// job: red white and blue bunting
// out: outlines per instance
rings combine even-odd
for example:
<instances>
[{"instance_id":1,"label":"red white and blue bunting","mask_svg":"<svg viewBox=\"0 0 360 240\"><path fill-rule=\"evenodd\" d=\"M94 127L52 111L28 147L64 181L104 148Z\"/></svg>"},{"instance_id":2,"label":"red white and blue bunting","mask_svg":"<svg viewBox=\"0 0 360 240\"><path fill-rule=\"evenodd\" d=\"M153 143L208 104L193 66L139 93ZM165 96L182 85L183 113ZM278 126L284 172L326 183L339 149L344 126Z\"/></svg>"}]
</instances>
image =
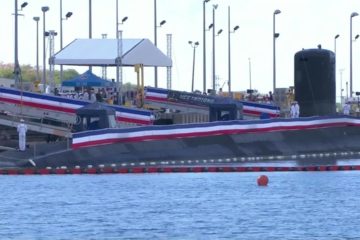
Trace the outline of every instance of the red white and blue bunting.
<instances>
[{"instance_id":1,"label":"red white and blue bunting","mask_svg":"<svg viewBox=\"0 0 360 240\"><path fill-rule=\"evenodd\" d=\"M336 117L312 117L293 119L279 119L253 120L245 121L241 120L220 122L201 123L193 124L165 125L160 126L158 125L138 127L122 129L106 129L82 132L73 134L72 148L77 148L94 146L106 144L111 144L121 142L135 142L144 141L199 137L221 135L256 133L288 131L312 129L336 127L356 126L360 126L360 119L346 116L338 116Z\"/></svg>"},{"instance_id":2,"label":"red white and blue bunting","mask_svg":"<svg viewBox=\"0 0 360 240\"><path fill-rule=\"evenodd\" d=\"M92 103L88 101L73 99L50 95L36 93L7 88L0 88L0 102L22 105L26 107L30 107L37 108L42 110L55 111L71 114L75 114L76 109ZM153 116L151 112L146 110L129 108L114 105L106 104L106 106L110 107L115 109L116 113L116 121L122 122L143 125L147 125L152 124Z\"/></svg>"}]
</instances>

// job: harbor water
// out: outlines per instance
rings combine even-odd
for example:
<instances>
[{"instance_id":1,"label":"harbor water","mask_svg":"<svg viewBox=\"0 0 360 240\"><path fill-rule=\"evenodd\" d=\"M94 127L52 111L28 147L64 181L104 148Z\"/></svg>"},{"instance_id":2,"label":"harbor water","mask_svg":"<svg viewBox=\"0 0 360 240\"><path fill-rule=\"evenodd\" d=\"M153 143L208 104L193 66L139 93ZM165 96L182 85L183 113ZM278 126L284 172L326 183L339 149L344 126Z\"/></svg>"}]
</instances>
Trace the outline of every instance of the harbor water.
<instances>
[{"instance_id":1,"label":"harbor water","mask_svg":"<svg viewBox=\"0 0 360 240\"><path fill-rule=\"evenodd\" d=\"M360 220L359 199L360 171L341 171L339 172L281 172L259 173L199 173L90 175L0 176L0 239L360 239ZM256 179L262 174L269 176L269 184L265 187L257 186Z\"/></svg>"}]
</instances>

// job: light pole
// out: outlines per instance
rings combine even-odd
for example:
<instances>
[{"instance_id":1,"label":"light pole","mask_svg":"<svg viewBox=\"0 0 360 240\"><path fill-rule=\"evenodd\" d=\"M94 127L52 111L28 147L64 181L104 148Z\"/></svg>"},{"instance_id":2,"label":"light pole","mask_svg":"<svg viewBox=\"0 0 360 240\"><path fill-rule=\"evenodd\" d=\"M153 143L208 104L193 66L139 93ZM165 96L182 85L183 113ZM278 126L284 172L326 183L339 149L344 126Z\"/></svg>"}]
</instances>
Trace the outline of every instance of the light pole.
<instances>
[{"instance_id":1,"label":"light pole","mask_svg":"<svg viewBox=\"0 0 360 240\"><path fill-rule=\"evenodd\" d=\"M116 0L116 37L118 40L119 36L119 26L120 24L124 24L125 20L126 22L128 18L127 16L123 17L122 21L120 23L119 21L118 6L118 0Z\"/></svg>"},{"instance_id":2,"label":"light pole","mask_svg":"<svg viewBox=\"0 0 360 240\"><path fill-rule=\"evenodd\" d=\"M71 17L73 13L71 12L67 12L67 15L66 13L65 18L63 18L62 7L62 0L60 0L60 50L64 49L63 48L63 25L62 27L63 20L66 20ZM63 78L63 65L60 65L60 82L62 82Z\"/></svg>"},{"instance_id":3,"label":"light pole","mask_svg":"<svg viewBox=\"0 0 360 240\"><path fill-rule=\"evenodd\" d=\"M39 72L39 23L40 17L33 17L33 19L36 23L36 81L39 81L40 77Z\"/></svg>"},{"instance_id":4,"label":"light pole","mask_svg":"<svg viewBox=\"0 0 360 240\"><path fill-rule=\"evenodd\" d=\"M126 20L127 22L128 17L126 16L122 18L121 22L119 22L118 5L118 0L116 0L116 29L117 49L116 68L116 101L118 105L122 105L122 94L121 96L120 91L122 84L122 54L123 56L122 49L123 38L122 35L122 30L119 30L119 24L123 25Z\"/></svg>"},{"instance_id":5,"label":"light pole","mask_svg":"<svg viewBox=\"0 0 360 240\"><path fill-rule=\"evenodd\" d=\"M89 39L93 38L92 37L92 0L89 0Z\"/></svg>"},{"instance_id":6,"label":"light pole","mask_svg":"<svg viewBox=\"0 0 360 240\"><path fill-rule=\"evenodd\" d=\"M102 77L103 79L107 79L107 68L104 64L104 66L102 66ZM107 34L106 33L102 33L104 34L100 34L102 35L102 39L106 39L107 38Z\"/></svg>"},{"instance_id":7,"label":"light pole","mask_svg":"<svg viewBox=\"0 0 360 240\"><path fill-rule=\"evenodd\" d=\"M160 27L166 23L166 21L164 20L161 21L159 25L157 25L157 2L158 1L154 0L154 45L157 46L157 28ZM158 75L157 66L155 66L154 69L154 80L155 86L157 89L158 85Z\"/></svg>"},{"instance_id":8,"label":"light pole","mask_svg":"<svg viewBox=\"0 0 360 240\"><path fill-rule=\"evenodd\" d=\"M122 59L123 51L122 53L123 46L122 42L123 44L122 30L119 30L117 33L116 38L117 36L117 50L116 69L116 94L117 104L120 105L122 104L122 94L120 94L120 92L122 85ZM123 18L121 22L117 22L117 28L118 30L118 25L123 24L128 18L127 16ZM118 18L118 13L117 15L117 20Z\"/></svg>"},{"instance_id":9,"label":"light pole","mask_svg":"<svg viewBox=\"0 0 360 240\"><path fill-rule=\"evenodd\" d=\"M194 81L195 65L195 56L196 48L198 47L199 43L198 41L195 42L189 41L188 42L193 49L193 59L192 74L192 83L191 92L194 92Z\"/></svg>"},{"instance_id":10,"label":"light pole","mask_svg":"<svg viewBox=\"0 0 360 240\"><path fill-rule=\"evenodd\" d=\"M336 50L337 50L336 46L336 42L340 35L338 34L334 36L334 46L335 60L335 84L337 81L337 76L336 72L337 72L336 66L337 62L336 63L337 57ZM340 94L341 96L341 93Z\"/></svg>"},{"instance_id":11,"label":"light pole","mask_svg":"<svg viewBox=\"0 0 360 240\"><path fill-rule=\"evenodd\" d=\"M352 21L353 17L359 16L357 12L353 12L350 16L350 97L352 97L353 88L352 79L352 49L353 40L352 37Z\"/></svg>"},{"instance_id":12,"label":"light pole","mask_svg":"<svg viewBox=\"0 0 360 240\"><path fill-rule=\"evenodd\" d=\"M273 93L275 93L276 85L276 51L275 44L276 38L278 38L280 34L275 32L275 17L276 15L281 13L281 11L277 9L277 10L274 11L273 16Z\"/></svg>"},{"instance_id":13,"label":"light pole","mask_svg":"<svg viewBox=\"0 0 360 240\"><path fill-rule=\"evenodd\" d=\"M206 9L205 7L207 2L211 1L209 0L203 0L203 93L206 93L206 14Z\"/></svg>"},{"instance_id":14,"label":"light pole","mask_svg":"<svg viewBox=\"0 0 360 240\"><path fill-rule=\"evenodd\" d=\"M334 48L335 58L336 56L336 49L337 51L336 45L336 41L339 37L340 36L338 33L336 36L335 34L334 41Z\"/></svg>"},{"instance_id":15,"label":"light pole","mask_svg":"<svg viewBox=\"0 0 360 240\"><path fill-rule=\"evenodd\" d=\"M230 37L231 33L233 33L240 28L238 27L240 26L235 26L232 31L230 28L230 6L228 6L228 89L230 96L231 94L231 44Z\"/></svg>"},{"instance_id":16,"label":"light pole","mask_svg":"<svg viewBox=\"0 0 360 240\"><path fill-rule=\"evenodd\" d=\"M15 83L15 87L19 87L20 77L21 71L18 59L18 16L22 14L18 14L18 11L23 11L21 10L29 4L26 2L25 2L21 4L21 8L22 9L18 10L18 2L19 1L15 0L15 14L14 12L15 20L15 43L14 52L15 50L14 57L14 67Z\"/></svg>"},{"instance_id":17,"label":"light pole","mask_svg":"<svg viewBox=\"0 0 360 240\"><path fill-rule=\"evenodd\" d=\"M89 0L89 39L93 38L92 37L92 0ZM90 73L92 71L92 67L90 64L89 69Z\"/></svg>"},{"instance_id":18,"label":"light pole","mask_svg":"<svg viewBox=\"0 0 360 240\"><path fill-rule=\"evenodd\" d=\"M50 30L44 34L48 37L49 60L50 59L52 59L54 55L55 51L54 45L55 41L55 36L57 36L57 32L53 30ZM50 88L48 93L50 93L54 91L55 87L55 82L54 75L55 71L53 62L52 61L49 65L49 84Z\"/></svg>"},{"instance_id":19,"label":"light pole","mask_svg":"<svg viewBox=\"0 0 360 240\"><path fill-rule=\"evenodd\" d=\"M221 34L223 30L222 29L218 30L217 34L215 36L215 30L214 25L213 23L209 25L208 30L212 29L213 31L213 54L212 63L213 67L212 69L213 73L212 71L213 77L213 91L215 91L216 87L215 88L216 83L216 79L215 62L215 37L220 35Z\"/></svg>"},{"instance_id":20,"label":"light pole","mask_svg":"<svg viewBox=\"0 0 360 240\"><path fill-rule=\"evenodd\" d=\"M341 69L339 70L340 76L340 100L341 100L340 102L342 105L343 101L343 94L342 81L343 71L346 69Z\"/></svg>"},{"instance_id":21,"label":"light pole","mask_svg":"<svg viewBox=\"0 0 360 240\"><path fill-rule=\"evenodd\" d=\"M250 90L252 90L252 86L251 73L251 58L248 58L249 66L249 78Z\"/></svg>"},{"instance_id":22,"label":"light pole","mask_svg":"<svg viewBox=\"0 0 360 240\"><path fill-rule=\"evenodd\" d=\"M215 54L216 56L215 49L215 11L218 7L218 4L214 4L213 7L213 13L212 11L213 19L213 23L208 27L212 26L213 30L213 48L212 68L212 84L213 84L212 88L215 94L216 89L215 86L216 75L215 77L216 70L215 72Z\"/></svg>"},{"instance_id":23,"label":"light pole","mask_svg":"<svg viewBox=\"0 0 360 240\"><path fill-rule=\"evenodd\" d=\"M45 14L49 9L49 7L47 6L43 6L41 9L43 13L43 71L42 75L43 89L44 94L46 90L46 51L45 47L46 41L46 33L45 22L46 24L45 18Z\"/></svg>"}]
</instances>

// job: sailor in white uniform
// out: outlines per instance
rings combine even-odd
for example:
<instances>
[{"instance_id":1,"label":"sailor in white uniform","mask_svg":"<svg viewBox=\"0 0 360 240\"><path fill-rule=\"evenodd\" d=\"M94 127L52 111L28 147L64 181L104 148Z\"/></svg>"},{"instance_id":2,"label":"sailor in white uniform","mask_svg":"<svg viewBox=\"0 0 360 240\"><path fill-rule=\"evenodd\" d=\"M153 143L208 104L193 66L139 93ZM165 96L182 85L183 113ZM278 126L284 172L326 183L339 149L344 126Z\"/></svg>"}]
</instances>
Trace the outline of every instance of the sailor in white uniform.
<instances>
[{"instance_id":1,"label":"sailor in white uniform","mask_svg":"<svg viewBox=\"0 0 360 240\"><path fill-rule=\"evenodd\" d=\"M299 118L300 114L300 107L297 101L295 101L295 118Z\"/></svg>"},{"instance_id":2,"label":"sailor in white uniform","mask_svg":"<svg viewBox=\"0 0 360 240\"><path fill-rule=\"evenodd\" d=\"M295 101L291 103L290 112L290 117L293 118L298 118L300 114L300 107L298 103L296 102L298 101Z\"/></svg>"},{"instance_id":3,"label":"sailor in white uniform","mask_svg":"<svg viewBox=\"0 0 360 240\"><path fill-rule=\"evenodd\" d=\"M291 118L295 118L296 116L296 111L295 102L292 102L290 108L290 116Z\"/></svg>"},{"instance_id":4,"label":"sailor in white uniform","mask_svg":"<svg viewBox=\"0 0 360 240\"><path fill-rule=\"evenodd\" d=\"M19 135L19 150L21 151L25 151L26 147L26 139L27 125L25 124L23 119L21 119L20 122L17 127L17 131Z\"/></svg>"},{"instance_id":5,"label":"sailor in white uniform","mask_svg":"<svg viewBox=\"0 0 360 240\"><path fill-rule=\"evenodd\" d=\"M344 106L343 107L343 114L346 115L350 115L350 110L351 108L349 102L346 102Z\"/></svg>"}]
</instances>

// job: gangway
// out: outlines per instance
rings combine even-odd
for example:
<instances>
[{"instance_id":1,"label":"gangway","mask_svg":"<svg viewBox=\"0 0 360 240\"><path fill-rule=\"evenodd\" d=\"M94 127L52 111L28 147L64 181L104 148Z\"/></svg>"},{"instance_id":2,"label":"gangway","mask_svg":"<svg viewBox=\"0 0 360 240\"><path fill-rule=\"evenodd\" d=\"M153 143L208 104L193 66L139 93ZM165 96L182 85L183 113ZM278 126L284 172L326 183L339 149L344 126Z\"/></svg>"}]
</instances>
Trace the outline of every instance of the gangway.
<instances>
[{"instance_id":1,"label":"gangway","mask_svg":"<svg viewBox=\"0 0 360 240\"><path fill-rule=\"evenodd\" d=\"M92 103L91 101L77 99L73 99L59 96L50 95L18 90L18 89L0 87L0 111L5 111L10 112L14 115L23 114L39 118L43 117L55 119L62 122L71 123L76 123L76 117L75 110L79 108ZM117 122L121 125L152 125L153 116L152 112L147 110L127 107L109 104L104 104L108 107L115 109Z\"/></svg>"},{"instance_id":2,"label":"gangway","mask_svg":"<svg viewBox=\"0 0 360 240\"><path fill-rule=\"evenodd\" d=\"M46 124L42 122L38 122L32 121L35 119L30 119L24 118L26 124L28 128L28 130L45 134L55 135L60 137L71 138L72 136L71 129L66 127L56 126L50 124ZM0 116L0 124L2 125L16 128L19 123L20 123L20 119L19 116L14 116L2 114Z\"/></svg>"},{"instance_id":3,"label":"gangway","mask_svg":"<svg viewBox=\"0 0 360 240\"><path fill-rule=\"evenodd\" d=\"M31 130L47 134L51 134L59 136L71 136L70 131L67 127L75 124L79 121L76 115L76 109L77 109L92 103L91 101L67 98L65 97L37 93L10 88L0 87L0 124L7 126L16 126L20 118L28 119L29 130ZM153 113L149 110L133 108L109 104L105 104L106 106L114 109L116 114L116 119L118 127L126 127L138 125L152 125L154 118Z\"/></svg>"},{"instance_id":4,"label":"gangway","mask_svg":"<svg viewBox=\"0 0 360 240\"><path fill-rule=\"evenodd\" d=\"M222 103L234 103L238 105L242 105L242 113L245 118L258 118L265 114L266 114L270 117L279 117L280 113L280 108L276 106L269 104L235 100L230 98L219 96L206 95L172 90L158 88L148 87L145 90L145 95L144 104L150 107L169 109L175 110L181 112L194 112L209 115L209 106L213 104Z\"/></svg>"}]
</instances>

